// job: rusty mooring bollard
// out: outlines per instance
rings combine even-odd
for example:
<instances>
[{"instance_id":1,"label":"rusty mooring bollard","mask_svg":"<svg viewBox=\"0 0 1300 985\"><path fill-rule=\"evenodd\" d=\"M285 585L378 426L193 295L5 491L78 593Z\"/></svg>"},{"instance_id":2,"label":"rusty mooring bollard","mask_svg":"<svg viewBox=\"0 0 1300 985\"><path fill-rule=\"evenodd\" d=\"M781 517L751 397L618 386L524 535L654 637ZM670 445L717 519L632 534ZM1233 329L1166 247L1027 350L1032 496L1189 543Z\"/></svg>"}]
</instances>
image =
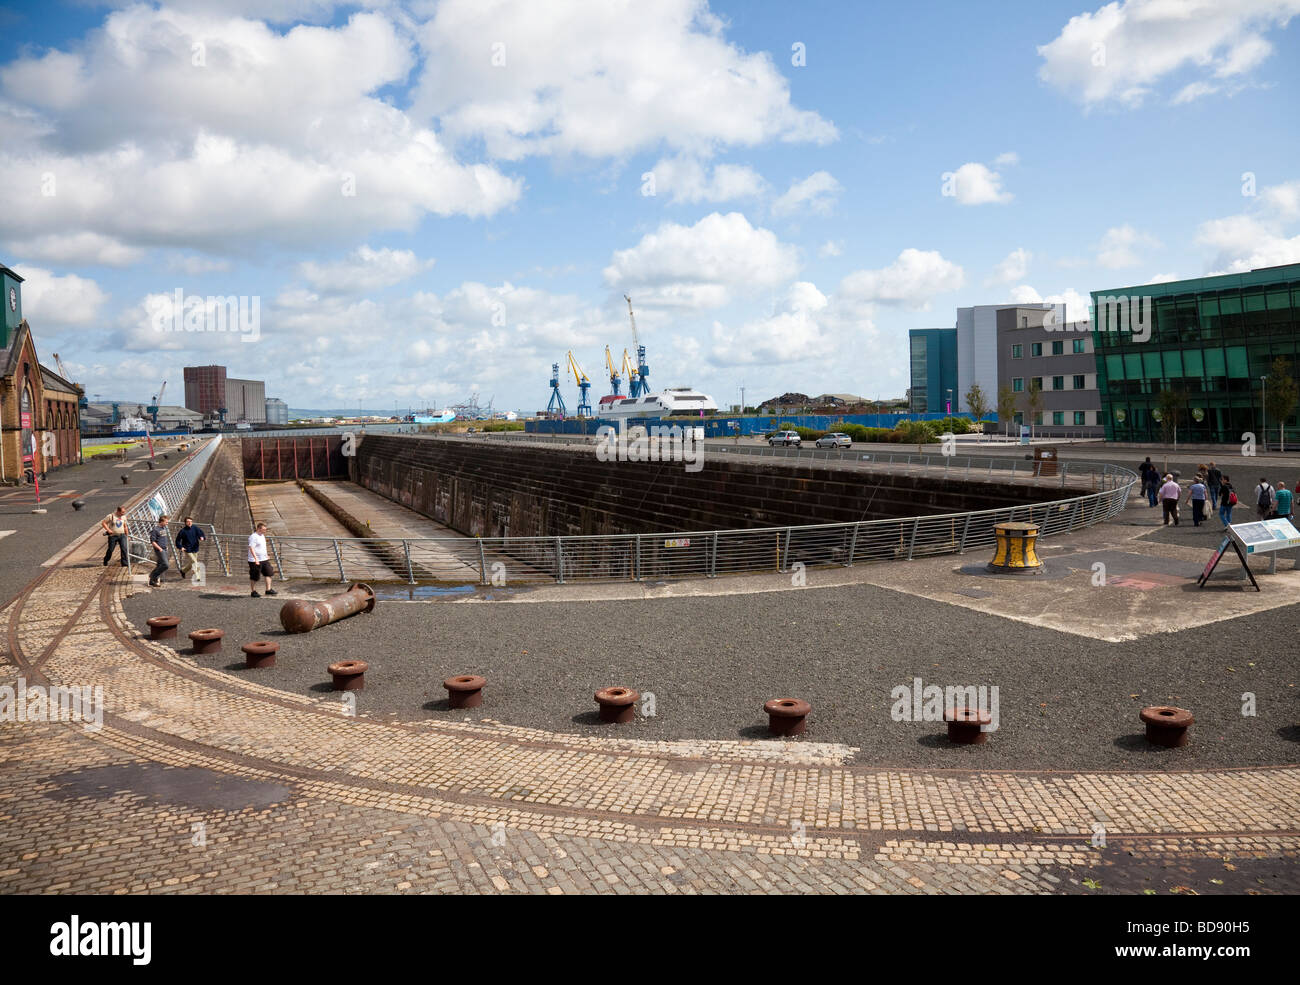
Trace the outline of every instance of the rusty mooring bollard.
<instances>
[{"instance_id":1,"label":"rusty mooring bollard","mask_svg":"<svg viewBox=\"0 0 1300 985\"><path fill-rule=\"evenodd\" d=\"M368 668L368 662L356 660L345 660L329 665L328 670L332 677L333 691L346 691L361 690L365 688L364 675Z\"/></svg>"},{"instance_id":2,"label":"rusty mooring bollard","mask_svg":"<svg viewBox=\"0 0 1300 985\"><path fill-rule=\"evenodd\" d=\"M764 705L764 711L769 715L769 730L776 735L787 736L805 733L806 720L812 706L805 700L790 698L768 700Z\"/></svg>"},{"instance_id":3,"label":"rusty mooring bollard","mask_svg":"<svg viewBox=\"0 0 1300 985\"><path fill-rule=\"evenodd\" d=\"M222 630L215 628L206 628L193 631L188 634L193 646L194 653L200 655L220 652L224 635Z\"/></svg>"},{"instance_id":4,"label":"rusty mooring bollard","mask_svg":"<svg viewBox=\"0 0 1300 985\"><path fill-rule=\"evenodd\" d=\"M599 717L603 722L623 724L633 721L635 716L635 703L640 697L639 692L625 687L613 686L596 690L594 697L599 706Z\"/></svg>"},{"instance_id":5,"label":"rusty mooring bollard","mask_svg":"<svg viewBox=\"0 0 1300 985\"><path fill-rule=\"evenodd\" d=\"M181 621L179 617L169 616L150 617L147 621L150 631L150 640L156 640L177 637L177 628Z\"/></svg>"},{"instance_id":6,"label":"rusty mooring bollard","mask_svg":"<svg viewBox=\"0 0 1300 985\"><path fill-rule=\"evenodd\" d=\"M982 726L991 724L992 718L988 712L968 707L945 709L944 719L947 723L948 739L955 744L981 744L986 742L988 733L982 730Z\"/></svg>"},{"instance_id":7,"label":"rusty mooring bollard","mask_svg":"<svg viewBox=\"0 0 1300 985\"><path fill-rule=\"evenodd\" d=\"M280 611L280 620L285 631L289 633L305 633L363 611L370 612L375 608L375 592L367 585L355 582L347 591L315 603L304 600L295 600L284 603Z\"/></svg>"},{"instance_id":8,"label":"rusty mooring bollard","mask_svg":"<svg viewBox=\"0 0 1300 985\"><path fill-rule=\"evenodd\" d=\"M76 511L81 511L86 505L84 500L80 499L72 500L71 504L75 512Z\"/></svg>"},{"instance_id":9,"label":"rusty mooring bollard","mask_svg":"<svg viewBox=\"0 0 1300 985\"><path fill-rule=\"evenodd\" d=\"M241 649L246 656L246 668L255 669L269 668L275 665L276 657L280 644L269 641L254 641L242 645Z\"/></svg>"},{"instance_id":10,"label":"rusty mooring bollard","mask_svg":"<svg viewBox=\"0 0 1300 985\"><path fill-rule=\"evenodd\" d=\"M1147 741L1165 747L1181 747L1189 741L1188 729L1195 721L1192 713L1188 710L1172 706L1151 706L1141 709L1140 718L1145 724Z\"/></svg>"},{"instance_id":11,"label":"rusty mooring bollard","mask_svg":"<svg viewBox=\"0 0 1300 985\"><path fill-rule=\"evenodd\" d=\"M448 691L448 703L452 709L478 707L482 702L482 696L481 691L486 683L485 677L474 675L461 675L446 679L443 683L444 688Z\"/></svg>"},{"instance_id":12,"label":"rusty mooring bollard","mask_svg":"<svg viewBox=\"0 0 1300 985\"><path fill-rule=\"evenodd\" d=\"M123 485L129 484L129 475L125 473L121 475L121 480Z\"/></svg>"}]
</instances>

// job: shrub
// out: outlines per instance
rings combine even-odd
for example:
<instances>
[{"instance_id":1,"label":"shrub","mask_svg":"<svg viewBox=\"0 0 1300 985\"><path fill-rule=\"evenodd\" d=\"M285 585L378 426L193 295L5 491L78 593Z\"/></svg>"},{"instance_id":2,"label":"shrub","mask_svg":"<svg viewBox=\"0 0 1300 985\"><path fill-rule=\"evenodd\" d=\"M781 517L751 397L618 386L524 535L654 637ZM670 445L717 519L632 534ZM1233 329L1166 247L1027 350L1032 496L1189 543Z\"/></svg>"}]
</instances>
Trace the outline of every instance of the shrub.
<instances>
[{"instance_id":1,"label":"shrub","mask_svg":"<svg viewBox=\"0 0 1300 985\"><path fill-rule=\"evenodd\" d=\"M895 440L908 444L917 444L932 443L937 440L937 435L928 425L936 422L902 421L895 426L894 431L898 436Z\"/></svg>"}]
</instances>

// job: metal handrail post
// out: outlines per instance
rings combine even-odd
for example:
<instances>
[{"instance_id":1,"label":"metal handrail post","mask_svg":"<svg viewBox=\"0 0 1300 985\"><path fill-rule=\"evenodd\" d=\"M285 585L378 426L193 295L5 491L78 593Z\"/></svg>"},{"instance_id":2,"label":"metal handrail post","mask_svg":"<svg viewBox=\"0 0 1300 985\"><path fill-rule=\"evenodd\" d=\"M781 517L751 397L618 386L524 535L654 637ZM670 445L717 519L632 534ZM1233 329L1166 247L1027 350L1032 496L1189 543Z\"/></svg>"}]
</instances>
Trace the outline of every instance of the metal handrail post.
<instances>
[{"instance_id":1,"label":"metal handrail post","mask_svg":"<svg viewBox=\"0 0 1300 985\"><path fill-rule=\"evenodd\" d=\"M778 571L784 571L788 570L789 563L790 543L793 528L787 527L784 536L784 542L781 557L779 558Z\"/></svg>"},{"instance_id":2,"label":"metal handrail post","mask_svg":"<svg viewBox=\"0 0 1300 985\"><path fill-rule=\"evenodd\" d=\"M276 569L282 580L286 580L283 572L283 568L276 543L276 539L272 538L269 543L276 562Z\"/></svg>"},{"instance_id":3,"label":"metal handrail post","mask_svg":"<svg viewBox=\"0 0 1300 985\"><path fill-rule=\"evenodd\" d=\"M331 538L335 553L339 571L340 581L346 583L347 579L345 573L339 542L337 538Z\"/></svg>"},{"instance_id":4,"label":"metal handrail post","mask_svg":"<svg viewBox=\"0 0 1300 985\"><path fill-rule=\"evenodd\" d=\"M485 550L483 544L482 538L478 538L478 547L480 559L480 564L481 584L488 585L488 580L486 572L486 563ZM409 550L408 552L408 562L409 560Z\"/></svg>"},{"instance_id":5,"label":"metal handrail post","mask_svg":"<svg viewBox=\"0 0 1300 985\"><path fill-rule=\"evenodd\" d=\"M844 566L849 567L853 566L860 523L855 523L852 530L848 558Z\"/></svg>"},{"instance_id":6,"label":"metal handrail post","mask_svg":"<svg viewBox=\"0 0 1300 985\"><path fill-rule=\"evenodd\" d=\"M557 583L564 585L562 544L562 538L557 536L554 541L556 556L556 568L555 575Z\"/></svg>"},{"instance_id":7,"label":"metal handrail post","mask_svg":"<svg viewBox=\"0 0 1300 985\"><path fill-rule=\"evenodd\" d=\"M909 545L908 556L909 561L913 559L915 544L920 518L919 516L914 519L912 527L912 531Z\"/></svg>"},{"instance_id":8,"label":"metal handrail post","mask_svg":"<svg viewBox=\"0 0 1300 985\"><path fill-rule=\"evenodd\" d=\"M633 581L641 581L641 534L635 534L635 547L633 573Z\"/></svg>"},{"instance_id":9,"label":"metal handrail post","mask_svg":"<svg viewBox=\"0 0 1300 985\"><path fill-rule=\"evenodd\" d=\"M415 584L413 572L413 568L410 551L410 545L409 541L404 539L403 542L406 565L408 570L408 584Z\"/></svg>"},{"instance_id":10,"label":"metal handrail post","mask_svg":"<svg viewBox=\"0 0 1300 985\"><path fill-rule=\"evenodd\" d=\"M967 538L972 514L969 511L966 515L963 531L958 551L958 553L964 553Z\"/></svg>"}]
</instances>

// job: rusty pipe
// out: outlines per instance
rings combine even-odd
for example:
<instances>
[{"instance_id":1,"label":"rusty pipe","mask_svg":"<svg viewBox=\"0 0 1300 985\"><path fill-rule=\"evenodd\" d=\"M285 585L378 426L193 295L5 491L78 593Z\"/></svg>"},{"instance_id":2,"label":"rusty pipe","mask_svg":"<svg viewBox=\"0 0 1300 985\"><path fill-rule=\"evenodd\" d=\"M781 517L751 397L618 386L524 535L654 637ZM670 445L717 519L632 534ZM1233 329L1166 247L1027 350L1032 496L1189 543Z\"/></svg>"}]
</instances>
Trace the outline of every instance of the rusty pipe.
<instances>
[{"instance_id":1,"label":"rusty pipe","mask_svg":"<svg viewBox=\"0 0 1300 985\"><path fill-rule=\"evenodd\" d=\"M287 633L305 633L348 617L362 611L369 612L375 608L375 594L369 586L361 583L354 583L344 592L315 603L304 600L287 601L280 610L280 622Z\"/></svg>"}]
</instances>

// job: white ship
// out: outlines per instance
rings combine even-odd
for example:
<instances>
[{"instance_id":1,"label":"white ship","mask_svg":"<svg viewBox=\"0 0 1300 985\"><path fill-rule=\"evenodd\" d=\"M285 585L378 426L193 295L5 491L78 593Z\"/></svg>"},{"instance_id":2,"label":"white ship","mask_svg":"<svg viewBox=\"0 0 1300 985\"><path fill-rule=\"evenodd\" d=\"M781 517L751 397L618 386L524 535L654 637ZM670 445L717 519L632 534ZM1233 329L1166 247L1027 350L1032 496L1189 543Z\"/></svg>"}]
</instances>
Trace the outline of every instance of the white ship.
<instances>
[{"instance_id":1,"label":"white ship","mask_svg":"<svg viewBox=\"0 0 1300 985\"><path fill-rule=\"evenodd\" d=\"M697 415L702 411L717 411L717 405L712 397L688 387L674 387L635 398L618 395L610 395L600 398L596 414L597 418L617 419L638 418L658 418L687 413Z\"/></svg>"}]
</instances>

